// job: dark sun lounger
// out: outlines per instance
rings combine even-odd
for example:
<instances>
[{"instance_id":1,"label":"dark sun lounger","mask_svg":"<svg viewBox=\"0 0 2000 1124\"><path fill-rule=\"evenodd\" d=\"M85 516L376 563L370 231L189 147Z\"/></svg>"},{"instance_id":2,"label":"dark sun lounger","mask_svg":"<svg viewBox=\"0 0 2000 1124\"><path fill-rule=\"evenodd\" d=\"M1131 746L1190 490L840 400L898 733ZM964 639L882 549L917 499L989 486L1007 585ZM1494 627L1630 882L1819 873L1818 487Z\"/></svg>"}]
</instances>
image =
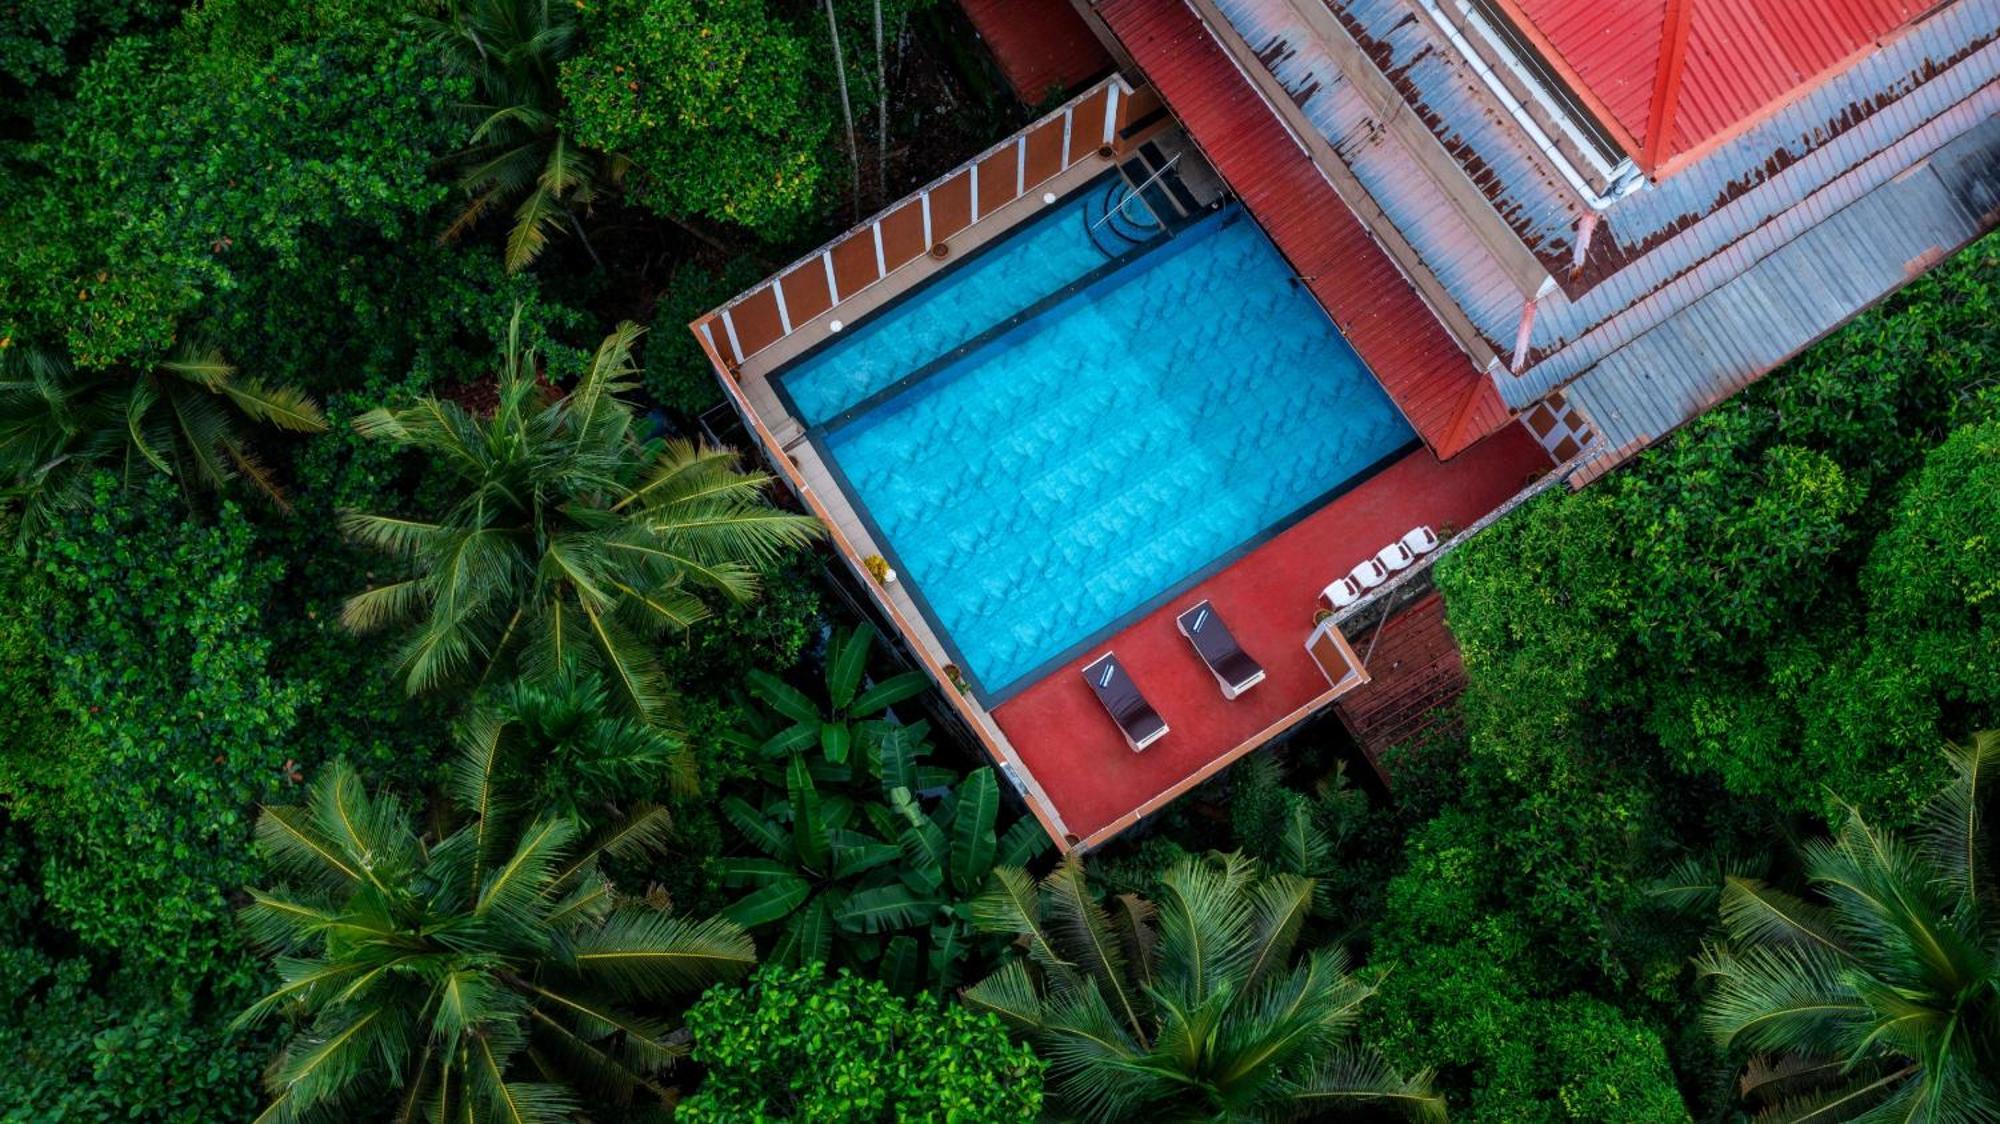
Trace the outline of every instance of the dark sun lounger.
<instances>
[{"instance_id":1,"label":"dark sun lounger","mask_svg":"<svg viewBox=\"0 0 2000 1124\"><path fill-rule=\"evenodd\" d=\"M1264 669L1242 649L1209 602L1205 600L1179 615L1176 623L1217 680L1225 697L1233 700L1266 677Z\"/></svg>"},{"instance_id":2,"label":"dark sun lounger","mask_svg":"<svg viewBox=\"0 0 2000 1124\"><path fill-rule=\"evenodd\" d=\"M1102 705L1118 725L1134 751L1143 750L1168 732L1168 726L1144 697L1112 653L1108 652L1082 669L1082 674Z\"/></svg>"}]
</instances>

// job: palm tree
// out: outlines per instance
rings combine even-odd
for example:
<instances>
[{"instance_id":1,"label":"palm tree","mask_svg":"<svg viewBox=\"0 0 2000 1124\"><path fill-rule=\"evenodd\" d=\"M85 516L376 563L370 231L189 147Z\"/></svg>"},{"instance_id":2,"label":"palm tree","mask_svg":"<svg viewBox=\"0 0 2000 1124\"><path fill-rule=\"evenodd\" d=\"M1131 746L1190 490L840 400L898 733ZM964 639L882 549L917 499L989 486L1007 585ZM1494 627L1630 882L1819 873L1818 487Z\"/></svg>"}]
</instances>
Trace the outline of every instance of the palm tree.
<instances>
[{"instance_id":1,"label":"palm tree","mask_svg":"<svg viewBox=\"0 0 2000 1124\"><path fill-rule=\"evenodd\" d=\"M627 796L645 798L664 793L689 797L699 789L693 752L674 733L658 725L611 709L602 679L589 673L570 673L548 682L512 681L480 701L468 723L468 737L493 740L510 787L529 794L533 803L589 825L615 812Z\"/></svg>"},{"instance_id":2,"label":"palm tree","mask_svg":"<svg viewBox=\"0 0 2000 1124\"><path fill-rule=\"evenodd\" d=\"M660 1017L633 1009L632 1001L658 1002L741 976L755 964L754 946L741 928L722 920L689 921L621 897L599 868L601 858L656 850L665 829L664 813L649 809L580 847L572 822L510 808L494 781L490 746L471 740L454 766L450 792L470 818L440 837L426 836L394 797L368 794L352 768L337 762L315 776L304 807L265 807L256 828L261 848L286 885L252 894L241 914L254 941L276 954L280 985L241 1014L237 1025L254 1025L281 1011L297 1022L264 1079L273 1100L259 1121L345 1120L366 1112L403 1121L568 1121L588 1102L612 1105L671 1098L656 1078L684 1050Z\"/></svg>"},{"instance_id":3,"label":"palm tree","mask_svg":"<svg viewBox=\"0 0 2000 1124\"><path fill-rule=\"evenodd\" d=\"M189 488L220 488L242 475L282 507L284 494L248 446L247 421L303 433L324 431L327 422L317 405L301 392L285 386L270 386L237 372L214 347L188 343L169 358L149 367L78 371L58 352L21 345L0 352L0 495L26 501L21 533L27 534L55 510L84 500L92 474L105 469L127 479L152 470L170 475Z\"/></svg>"},{"instance_id":4,"label":"palm tree","mask_svg":"<svg viewBox=\"0 0 2000 1124\"><path fill-rule=\"evenodd\" d=\"M602 342L574 387L562 395L538 379L536 357L522 342L520 309L511 322L494 413L481 417L448 400L424 398L407 407L376 409L354 420L360 434L431 454L455 496L434 521L346 511L341 522L352 538L409 561L414 575L361 592L345 603L343 621L358 632L406 621L413 626L400 656L413 695L468 677L483 683L505 662L537 682L580 671L602 675L612 704L645 718L658 714L668 690L653 642L666 631L687 628L707 614L696 588L744 601L756 593L758 569L821 532L815 519L776 511L763 499L769 476L737 469L734 453L685 441L642 441L635 432L635 409L617 396L633 384L632 348L642 329L628 321Z\"/></svg>"},{"instance_id":5,"label":"palm tree","mask_svg":"<svg viewBox=\"0 0 2000 1124\"><path fill-rule=\"evenodd\" d=\"M1345 1045L1346 1034L1373 988L1350 976L1344 952L1322 947L1294 957L1313 894L1312 879L1260 872L1256 862L1234 854L1186 859L1163 877L1158 902L1122 894L1108 909L1095 900L1078 857L1071 855L1037 888L1024 871L1003 867L971 910L976 929L1014 936L1025 952L963 994L969 1005L993 1012L1034 1040L1069 1111L1087 1121L1152 1118L1230 1121L1287 1120L1348 1109L1395 1111L1424 1120L1443 1119L1442 1099L1429 1090L1427 1073L1405 1081L1377 1056Z\"/></svg>"},{"instance_id":6,"label":"palm tree","mask_svg":"<svg viewBox=\"0 0 2000 1124\"><path fill-rule=\"evenodd\" d=\"M1957 777L1929 805L1912 844L1873 827L1853 810L1835 837L1805 844L1801 856L1811 897L1794 896L1756 879L1733 874L1724 881L1720 913L1727 941L1703 953L1698 965L1714 986L1705 1003L1704 1022L1722 1043L1754 1053L1743 1083L1746 1094L1773 1106L1769 1119L1977 1121L2000 1120L2000 842L1989 831L2000 752L2000 732L1986 732L1947 753Z\"/></svg>"},{"instance_id":7,"label":"palm tree","mask_svg":"<svg viewBox=\"0 0 2000 1124\"><path fill-rule=\"evenodd\" d=\"M414 16L415 24L438 47L452 72L471 76L477 100L467 108L479 119L467 146L456 158L461 169L458 182L470 201L444 234L446 240L459 236L490 211L517 201L505 253L506 268L515 272L536 259L556 230L568 225L596 259L576 213L589 208L608 186L615 185L629 168L626 159L583 148L564 133L558 78L560 64L580 51L583 32L577 14L583 5L542 0L454 0L440 16Z\"/></svg>"}]
</instances>

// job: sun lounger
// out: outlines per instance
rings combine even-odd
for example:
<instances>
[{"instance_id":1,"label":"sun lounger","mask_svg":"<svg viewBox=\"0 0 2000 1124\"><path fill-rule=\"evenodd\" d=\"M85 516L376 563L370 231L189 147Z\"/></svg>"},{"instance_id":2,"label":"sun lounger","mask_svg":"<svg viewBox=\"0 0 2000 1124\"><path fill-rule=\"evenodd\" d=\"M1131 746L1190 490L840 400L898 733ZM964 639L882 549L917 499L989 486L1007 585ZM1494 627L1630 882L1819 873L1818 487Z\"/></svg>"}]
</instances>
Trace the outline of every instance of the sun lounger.
<instances>
[{"instance_id":1,"label":"sun lounger","mask_svg":"<svg viewBox=\"0 0 2000 1124\"><path fill-rule=\"evenodd\" d=\"M1209 602L1205 600L1177 616L1177 624L1216 679L1224 696L1232 700L1265 678L1265 670L1243 650Z\"/></svg>"},{"instance_id":2,"label":"sun lounger","mask_svg":"<svg viewBox=\"0 0 2000 1124\"><path fill-rule=\"evenodd\" d=\"M1140 692L1113 653L1107 652L1084 668L1082 674L1105 709L1117 724L1133 750L1143 750L1168 732L1168 726Z\"/></svg>"},{"instance_id":3,"label":"sun lounger","mask_svg":"<svg viewBox=\"0 0 2000 1124\"><path fill-rule=\"evenodd\" d=\"M1379 551L1374 559L1388 571L1395 572L1408 568L1415 559L1415 554L1399 540L1389 544Z\"/></svg>"},{"instance_id":4,"label":"sun lounger","mask_svg":"<svg viewBox=\"0 0 2000 1124\"><path fill-rule=\"evenodd\" d=\"M1440 540L1430 526L1424 525L1413 529L1405 534L1400 541L1413 555L1421 555L1437 548Z\"/></svg>"},{"instance_id":5,"label":"sun lounger","mask_svg":"<svg viewBox=\"0 0 2000 1124\"><path fill-rule=\"evenodd\" d=\"M1321 599L1326 607L1336 610L1354 604L1362 597L1362 589L1353 578L1344 576L1330 583L1322 592Z\"/></svg>"},{"instance_id":6,"label":"sun lounger","mask_svg":"<svg viewBox=\"0 0 2000 1124\"><path fill-rule=\"evenodd\" d=\"M1370 557L1355 566L1348 576L1364 589L1372 589L1382 584L1387 578L1387 570L1377 558Z\"/></svg>"}]
</instances>

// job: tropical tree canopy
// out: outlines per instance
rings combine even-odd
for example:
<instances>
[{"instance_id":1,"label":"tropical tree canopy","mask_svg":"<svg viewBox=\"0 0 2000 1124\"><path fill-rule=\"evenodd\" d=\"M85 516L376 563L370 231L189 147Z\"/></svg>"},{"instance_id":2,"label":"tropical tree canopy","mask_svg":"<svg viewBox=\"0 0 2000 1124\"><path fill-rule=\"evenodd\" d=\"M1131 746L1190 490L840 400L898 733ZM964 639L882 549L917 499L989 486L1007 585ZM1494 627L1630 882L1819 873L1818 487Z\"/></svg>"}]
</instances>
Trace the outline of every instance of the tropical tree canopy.
<instances>
[{"instance_id":1,"label":"tropical tree canopy","mask_svg":"<svg viewBox=\"0 0 2000 1124\"><path fill-rule=\"evenodd\" d=\"M449 400L427 396L406 407L370 410L353 423L360 434L430 454L452 499L434 520L347 511L342 526L355 539L410 562L412 576L367 590L347 600L342 620L357 632L406 623L411 631L399 654L412 695L471 678L484 683L503 663L538 681L581 669L602 676L612 705L644 717L657 714L667 698L667 683L652 645L661 634L686 628L708 614L697 589L747 601L757 590L759 569L821 532L816 520L775 510L765 501L767 474L739 471L733 452L683 441L641 439L635 407L619 398L635 372L631 349L643 329L627 321L603 341L567 394L539 380L536 353L522 343L519 309L510 325L496 408L484 416Z\"/></svg>"},{"instance_id":2,"label":"tropical tree canopy","mask_svg":"<svg viewBox=\"0 0 2000 1124\"><path fill-rule=\"evenodd\" d=\"M304 807L266 807L256 826L259 844L283 883L255 892L241 915L254 941L275 954L280 985L245 1011L238 1024L255 1024L282 1012L296 1025L265 1078L272 1101L261 1121L339 1120L392 1103L397 1120L520 1122L565 1120L589 1103L623 1104L669 1096L654 1078L683 1051L658 1013L635 1009L742 975L755 966L754 946L742 929L722 919L686 920L620 895L599 867L605 856L633 858L659 848L666 826L664 812L646 810L585 841L567 818L518 814L495 784L494 743L471 740L464 745L451 777L451 797L468 818L442 835L426 834L394 796L369 794L352 768L339 762L316 773Z\"/></svg>"},{"instance_id":3,"label":"tropical tree canopy","mask_svg":"<svg viewBox=\"0 0 2000 1124\"><path fill-rule=\"evenodd\" d=\"M452 73L471 76L475 100L465 108L477 122L464 149L457 154L458 184L469 200L443 237L456 238L490 212L513 203L513 221L504 251L508 270L519 270L532 262L564 227L583 237L578 211L587 209L622 177L627 161L580 145L562 127L562 98L557 86L559 65L577 53L583 35L577 13L584 5L534 0L457 0L438 16L418 15L413 22L439 50Z\"/></svg>"},{"instance_id":4,"label":"tropical tree canopy","mask_svg":"<svg viewBox=\"0 0 2000 1124\"><path fill-rule=\"evenodd\" d=\"M926 996L901 998L880 982L843 971L829 978L820 964L794 970L767 964L745 983L713 986L687 1013L693 1057L707 1071L699 1089L677 1106L676 1119L690 1124L729 1124L786 1119L864 1124L902 1124L907 1121L950 1121L954 1124L1025 1124L1041 1115L1043 1065L1026 1045L1014 1043L996 1018Z\"/></svg>"},{"instance_id":5,"label":"tropical tree canopy","mask_svg":"<svg viewBox=\"0 0 2000 1124\"><path fill-rule=\"evenodd\" d=\"M1350 975L1346 954L1336 947L1313 948L1295 959L1300 933L1313 902L1312 879L1262 872L1255 861L1233 854L1186 859L1163 876L1157 903L1126 893L1107 906L1095 899L1080 860L1072 855L1038 886L1019 868L1001 868L971 911L975 928L1016 938L1024 952L965 993L967 1003L996 1014L1037 1043L1062 1103L1080 1119L1102 1121L1136 1119L1285 1120L1352 1109L1399 1112L1418 1119L1443 1119L1443 1099L1430 1092L1428 1073L1404 1080L1377 1055L1347 1044L1348 1033L1372 988Z\"/></svg>"},{"instance_id":6,"label":"tropical tree canopy","mask_svg":"<svg viewBox=\"0 0 2000 1124\"><path fill-rule=\"evenodd\" d=\"M1851 814L1835 836L1806 843L1800 854L1811 896L1794 896L1754 878L1731 874L1723 883L1721 917L1727 940L1704 954L1699 965L1714 985L1704 1008L1704 1023L1722 1043L1754 1054L1742 1084L1748 1097L1774 1106L1771 1120L2000 1120L2000 840L1992 831L2000 769L2000 732L1988 732L1946 752L1956 776L1932 801L1910 842Z\"/></svg>"},{"instance_id":7,"label":"tropical tree canopy","mask_svg":"<svg viewBox=\"0 0 2000 1124\"><path fill-rule=\"evenodd\" d=\"M293 432L324 431L325 418L311 398L289 387L268 385L237 372L214 346L185 345L165 360L145 367L78 370L56 351L23 345L0 349L0 497L23 500L23 534L40 526L52 510L84 502L91 474L107 469L128 480L137 474L158 470L188 488L221 488L241 475L281 505L284 499L272 476L248 446L248 423L262 423Z\"/></svg>"}]
</instances>

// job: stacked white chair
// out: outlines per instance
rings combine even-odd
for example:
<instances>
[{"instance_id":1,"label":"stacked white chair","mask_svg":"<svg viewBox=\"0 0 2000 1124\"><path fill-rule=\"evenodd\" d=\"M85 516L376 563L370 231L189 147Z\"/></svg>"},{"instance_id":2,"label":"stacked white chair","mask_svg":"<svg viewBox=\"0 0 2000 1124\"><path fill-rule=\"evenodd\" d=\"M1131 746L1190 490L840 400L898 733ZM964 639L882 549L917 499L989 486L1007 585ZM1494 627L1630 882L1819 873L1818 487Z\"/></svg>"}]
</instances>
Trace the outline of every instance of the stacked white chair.
<instances>
[{"instance_id":1,"label":"stacked white chair","mask_svg":"<svg viewBox=\"0 0 2000 1124\"><path fill-rule=\"evenodd\" d=\"M1362 588L1350 577L1341 577L1328 585L1321 594L1322 601L1330 608L1337 609L1351 605L1358 601L1362 594Z\"/></svg>"},{"instance_id":2,"label":"stacked white chair","mask_svg":"<svg viewBox=\"0 0 2000 1124\"><path fill-rule=\"evenodd\" d=\"M1372 589L1384 583L1388 576L1388 571L1378 559L1371 557L1356 565L1350 573L1349 577L1365 589Z\"/></svg>"},{"instance_id":3,"label":"stacked white chair","mask_svg":"<svg viewBox=\"0 0 2000 1124\"><path fill-rule=\"evenodd\" d=\"M1405 534L1399 543L1413 555L1422 555L1436 549L1440 541L1430 526L1424 525L1413 529Z\"/></svg>"},{"instance_id":4,"label":"stacked white chair","mask_svg":"<svg viewBox=\"0 0 2000 1124\"><path fill-rule=\"evenodd\" d=\"M1386 571L1395 572L1408 568L1415 561L1415 555L1401 540L1388 544L1376 554L1375 559Z\"/></svg>"}]
</instances>

